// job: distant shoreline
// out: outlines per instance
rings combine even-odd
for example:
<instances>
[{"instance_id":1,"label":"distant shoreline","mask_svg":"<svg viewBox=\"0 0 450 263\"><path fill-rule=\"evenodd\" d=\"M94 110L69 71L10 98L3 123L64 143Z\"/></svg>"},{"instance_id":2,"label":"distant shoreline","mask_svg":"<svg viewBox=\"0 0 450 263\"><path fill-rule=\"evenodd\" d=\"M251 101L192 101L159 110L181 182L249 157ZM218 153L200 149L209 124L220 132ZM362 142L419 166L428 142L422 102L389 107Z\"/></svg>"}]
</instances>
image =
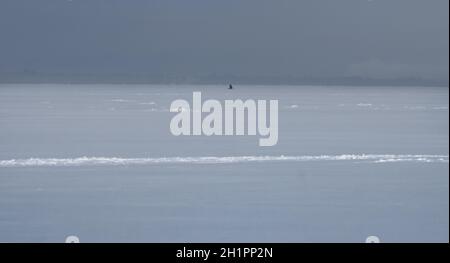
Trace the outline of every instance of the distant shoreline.
<instances>
[{"instance_id":1,"label":"distant shoreline","mask_svg":"<svg viewBox=\"0 0 450 263\"><path fill-rule=\"evenodd\" d=\"M243 78L231 77L228 79L186 78L172 79L174 80L157 78L141 77L132 77L114 76L110 77L84 76L71 77L54 75L52 76L5 76L0 74L0 84L125 84L170 85L227 85L230 83L237 85L269 85L292 86L380 86L403 87L411 86L418 87L449 87L449 80L443 80L407 79L395 79L397 80L384 79L341 78L320 80L318 79L285 79L259 78Z\"/></svg>"},{"instance_id":2,"label":"distant shoreline","mask_svg":"<svg viewBox=\"0 0 450 263\"><path fill-rule=\"evenodd\" d=\"M0 87L3 85L34 85L38 86L47 85L75 86L102 85L122 86L126 85L135 86L169 86L167 87L176 86L215 86L219 87L222 86L226 88L228 84L226 83L137 83L139 82L131 83L118 82L114 83L100 82L95 83L91 82L30 82L0 82ZM234 83L237 87L241 86L252 87L267 87L267 88L276 86L277 87L319 87L317 88L333 87L340 88L338 87L347 88L361 88L365 87L372 88L437 88L448 89L450 85L425 85L427 84L419 85L420 84L412 85L403 85L381 84L377 85L373 84L372 85L364 84L277 84L257 83L253 84L247 83Z\"/></svg>"}]
</instances>

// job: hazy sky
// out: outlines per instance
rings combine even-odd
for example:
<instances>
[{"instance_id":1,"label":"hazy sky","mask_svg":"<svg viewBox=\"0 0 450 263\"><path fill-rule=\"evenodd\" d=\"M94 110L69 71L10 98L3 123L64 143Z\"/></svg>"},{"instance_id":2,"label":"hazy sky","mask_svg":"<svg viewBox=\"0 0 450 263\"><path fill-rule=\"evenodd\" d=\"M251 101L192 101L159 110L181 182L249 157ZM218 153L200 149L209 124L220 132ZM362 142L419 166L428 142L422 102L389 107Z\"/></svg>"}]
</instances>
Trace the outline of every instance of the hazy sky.
<instances>
[{"instance_id":1,"label":"hazy sky","mask_svg":"<svg viewBox=\"0 0 450 263\"><path fill-rule=\"evenodd\" d=\"M50 0L0 0L0 72L9 72L29 70L44 72L71 73L145 73L167 76L235 75L244 76L291 76L330 77L355 76L379 78L401 78L416 77L448 80L449 32L448 0L275 0Z\"/></svg>"}]
</instances>

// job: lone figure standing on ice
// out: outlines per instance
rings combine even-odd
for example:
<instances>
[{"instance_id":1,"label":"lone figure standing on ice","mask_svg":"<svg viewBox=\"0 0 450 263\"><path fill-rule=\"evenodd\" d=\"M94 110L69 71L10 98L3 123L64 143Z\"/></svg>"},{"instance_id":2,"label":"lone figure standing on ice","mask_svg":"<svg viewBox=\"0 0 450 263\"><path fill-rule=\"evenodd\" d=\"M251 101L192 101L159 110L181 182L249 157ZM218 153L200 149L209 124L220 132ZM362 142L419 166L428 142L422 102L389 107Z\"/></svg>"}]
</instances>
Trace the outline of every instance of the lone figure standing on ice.
<instances>
[{"instance_id":1,"label":"lone figure standing on ice","mask_svg":"<svg viewBox=\"0 0 450 263\"><path fill-rule=\"evenodd\" d=\"M231 89L229 90L233 89L233 87L230 83L229 85L229 88L227 89Z\"/></svg>"}]
</instances>

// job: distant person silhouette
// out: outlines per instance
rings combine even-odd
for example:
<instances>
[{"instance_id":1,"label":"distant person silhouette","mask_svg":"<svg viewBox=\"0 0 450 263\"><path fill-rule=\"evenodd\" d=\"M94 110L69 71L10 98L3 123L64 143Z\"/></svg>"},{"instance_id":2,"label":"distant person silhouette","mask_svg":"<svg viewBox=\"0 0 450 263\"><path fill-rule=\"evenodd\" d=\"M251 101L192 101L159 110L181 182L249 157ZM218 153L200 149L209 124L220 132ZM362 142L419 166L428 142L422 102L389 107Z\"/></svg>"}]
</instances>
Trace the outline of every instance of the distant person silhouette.
<instances>
[{"instance_id":1,"label":"distant person silhouette","mask_svg":"<svg viewBox=\"0 0 450 263\"><path fill-rule=\"evenodd\" d=\"M231 89L229 90L233 89L233 87L230 83L229 85L229 88L227 89Z\"/></svg>"}]
</instances>

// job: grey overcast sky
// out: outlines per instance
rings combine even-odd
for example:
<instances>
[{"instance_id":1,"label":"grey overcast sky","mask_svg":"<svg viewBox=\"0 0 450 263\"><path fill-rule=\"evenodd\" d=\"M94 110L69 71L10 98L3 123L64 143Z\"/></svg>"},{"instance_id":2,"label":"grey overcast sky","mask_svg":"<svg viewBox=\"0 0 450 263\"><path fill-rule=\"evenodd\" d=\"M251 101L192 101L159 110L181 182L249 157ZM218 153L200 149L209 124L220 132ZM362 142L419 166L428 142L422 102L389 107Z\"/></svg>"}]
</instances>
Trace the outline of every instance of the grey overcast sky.
<instances>
[{"instance_id":1,"label":"grey overcast sky","mask_svg":"<svg viewBox=\"0 0 450 263\"><path fill-rule=\"evenodd\" d=\"M258 76L287 76L325 78L344 77L389 78L419 78L448 80L449 60L449 0L443 0L208 0L0 0L0 72L17 72L30 71L71 74L146 74L183 77L217 75Z\"/></svg>"}]
</instances>

